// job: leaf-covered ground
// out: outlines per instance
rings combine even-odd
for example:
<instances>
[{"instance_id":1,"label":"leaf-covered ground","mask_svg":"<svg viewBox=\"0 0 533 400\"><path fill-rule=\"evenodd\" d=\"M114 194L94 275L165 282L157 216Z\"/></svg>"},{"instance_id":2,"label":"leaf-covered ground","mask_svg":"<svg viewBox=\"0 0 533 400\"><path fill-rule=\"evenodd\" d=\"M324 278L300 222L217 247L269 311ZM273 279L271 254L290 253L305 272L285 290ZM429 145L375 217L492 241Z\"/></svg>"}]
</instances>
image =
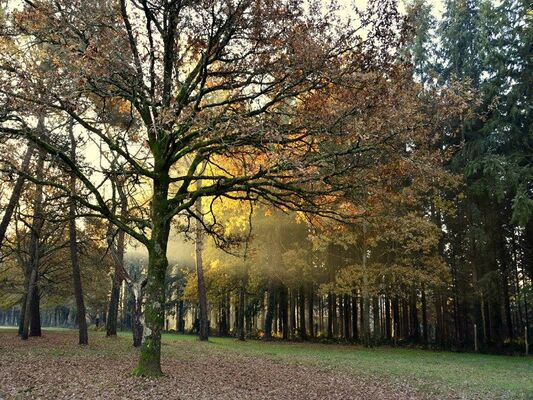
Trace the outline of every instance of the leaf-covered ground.
<instances>
[{"instance_id":1,"label":"leaf-covered ground","mask_svg":"<svg viewBox=\"0 0 533 400\"><path fill-rule=\"evenodd\" d=\"M386 349L374 351L351 346L339 346L308 344L267 343L249 341L243 344L230 339L215 338L208 343L202 343L189 336L165 335L163 347L163 369L166 377L158 379L146 379L130 376L137 358L137 350L132 348L129 334L108 340L99 333L91 333L89 347L77 347L77 333L72 331L44 331L43 337L23 342L11 331L1 330L0 335L0 399L26 398L185 399L414 399L445 398L468 399L495 398L522 399L533 398L533 364L530 359L516 358L518 364L516 370L507 371L505 362L492 370L483 371L483 362L479 363L481 371L470 371L460 358L440 361L439 353ZM510 386L494 386L492 372L497 372L499 367L503 378ZM449 381L451 361L462 381ZM493 361L498 365L498 357L488 357L485 361ZM432 356L433 365L427 363ZM439 379L438 371L445 379Z\"/></svg>"}]
</instances>

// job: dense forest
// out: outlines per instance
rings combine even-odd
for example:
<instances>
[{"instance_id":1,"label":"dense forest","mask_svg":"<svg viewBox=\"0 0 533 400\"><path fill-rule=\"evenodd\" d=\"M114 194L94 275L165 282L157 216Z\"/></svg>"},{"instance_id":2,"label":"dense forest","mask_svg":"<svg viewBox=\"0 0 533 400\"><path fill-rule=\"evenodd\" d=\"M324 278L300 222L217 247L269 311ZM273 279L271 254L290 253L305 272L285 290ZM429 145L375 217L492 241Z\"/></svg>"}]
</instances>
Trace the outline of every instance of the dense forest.
<instances>
[{"instance_id":1,"label":"dense forest","mask_svg":"<svg viewBox=\"0 0 533 400\"><path fill-rule=\"evenodd\" d=\"M211 335L261 339L360 343L366 346L390 345L498 353L522 353L533 332L533 157L532 92L533 11L528 0L444 0L441 14L426 0L410 0L400 6L394 1L369 1L366 9L353 10L347 18L340 5L293 1L106 1L30 0L9 2L0 10L0 325L18 326L21 339L41 335L42 326L77 327L80 345L88 343L90 330L105 330L107 337L131 329L135 346L142 346L137 375L159 375L162 331L189 332L206 341Z\"/></svg>"}]
</instances>

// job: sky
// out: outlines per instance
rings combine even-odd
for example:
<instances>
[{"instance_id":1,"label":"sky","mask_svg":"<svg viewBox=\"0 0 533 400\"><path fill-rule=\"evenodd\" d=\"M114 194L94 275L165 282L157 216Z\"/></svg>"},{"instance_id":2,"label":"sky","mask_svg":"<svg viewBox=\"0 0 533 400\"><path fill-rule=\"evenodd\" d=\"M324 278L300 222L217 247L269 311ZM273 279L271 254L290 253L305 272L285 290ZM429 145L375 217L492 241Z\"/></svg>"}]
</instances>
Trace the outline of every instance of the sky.
<instances>
[{"instance_id":1,"label":"sky","mask_svg":"<svg viewBox=\"0 0 533 400\"><path fill-rule=\"evenodd\" d=\"M364 8L367 3L367 0L338 0L348 11L353 4L359 8ZM433 5L433 11L435 16L439 18L442 13L443 9L443 0L427 0L427 2ZM24 0L0 0L0 6L6 3L16 7L18 5L22 4ZM403 10L404 8L403 6L406 0L397 0L400 5L400 9ZM321 0L324 4L329 2L331 0ZM317 0L309 0L311 3Z\"/></svg>"},{"instance_id":2,"label":"sky","mask_svg":"<svg viewBox=\"0 0 533 400\"><path fill-rule=\"evenodd\" d=\"M434 16L438 18L442 15L443 9L443 0L425 0L432 5L433 11ZM367 0L337 0L342 4L349 10L353 4L359 8L364 8L367 3ZM401 12L405 9L404 5L406 0L398 0L400 7ZM325 3L329 0L320 0ZM311 0L309 1L315 1Z\"/></svg>"}]
</instances>

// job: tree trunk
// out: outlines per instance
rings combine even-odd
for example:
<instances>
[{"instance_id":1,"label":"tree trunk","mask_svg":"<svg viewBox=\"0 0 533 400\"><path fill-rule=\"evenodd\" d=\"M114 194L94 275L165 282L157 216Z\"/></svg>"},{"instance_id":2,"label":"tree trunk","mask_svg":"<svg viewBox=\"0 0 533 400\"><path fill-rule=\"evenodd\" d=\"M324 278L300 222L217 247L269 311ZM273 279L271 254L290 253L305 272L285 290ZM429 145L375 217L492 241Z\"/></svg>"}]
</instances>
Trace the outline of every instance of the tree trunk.
<instances>
[{"instance_id":1,"label":"tree trunk","mask_svg":"<svg viewBox=\"0 0 533 400\"><path fill-rule=\"evenodd\" d=\"M168 204L168 193L169 183L168 174L154 180L154 184L152 204L152 235L148 247L148 260L147 281L145 289L146 302L144 313L145 326L143 332L144 339L141 351L139 364L133 373L138 376L162 376L160 361L161 351L161 332L164 326L165 282L166 273L168 266L167 249L170 227L170 221L167 216Z\"/></svg>"},{"instance_id":2,"label":"tree trunk","mask_svg":"<svg viewBox=\"0 0 533 400\"><path fill-rule=\"evenodd\" d=\"M76 227L76 205L74 197L76 194L76 177L73 171L70 174L70 187L71 197L69 200L69 232L70 252L73 282L73 286L77 309L77 318L79 333L79 345L88 345L88 335L86 319L86 313L83 294L78 256L77 234ZM73 120L69 125L69 134L71 146L70 151L71 160L76 160L75 141L73 131Z\"/></svg>"},{"instance_id":3,"label":"tree trunk","mask_svg":"<svg viewBox=\"0 0 533 400\"><path fill-rule=\"evenodd\" d=\"M427 307L426 292L424 287L422 287L422 316L423 336L423 341L426 346L428 343L428 330L427 311Z\"/></svg>"},{"instance_id":4,"label":"tree trunk","mask_svg":"<svg viewBox=\"0 0 533 400\"><path fill-rule=\"evenodd\" d=\"M5 209L4 214L0 223L0 248L2 244L5 237L6 232L15 209L19 201L24 186L25 176L19 175L16 181L8 203ZM29 142L21 167L21 171L25 173L28 171L30 162L34 149L34 144Z\"/></svg>"},{"instance_id":5,"label":"tree trunk","mask_svg":"<svg viewBox=\"0 0 533 400\"><path fill-rule=\"evenodd\" d=\"M363 333L363 343L367 346L371 345L370 344L370 302L369 297L365 294L363 294L363 300L362 321L363 321L362 325Z\"/></svg>"},{"instance_id":6,"label":"tree trunk","mask_svg":"<svg viewBox=\"0 0 533 400\"><path fill-rule=\"evenodd\" d=\"M282 326L282 336L284 340L288 340L290 331L289 326L289 314L288 310L289 304L288 297L289 295L287 286L282 286L280 293L281 293L280 300L280 310Z\"/></svg>"},{"instance_id":7,"label":"tree trunk","mask_svg":"<svg viewBox=\"0 0 533 400\"><path fill-rule=\"evenodd\" d=\"M40 184L36 184L35 193L33 201L33 219L31 227L31 231L29 247L29 261L27 269L28 273L28 284L25 299L25 303L21 336L23 340L27 339L29 335L30 316L39 312L39 302L34 300L34 293L37 288L39 262L40 260L40 245L39 240L44 223L43 204L43 186ZM45 154L44 150L40 149L37 162L35 175L37 180L42 180L44 172L44 162ZM44 133L44 120L40 118L38 128ZM41 323L35 317L33 323ZM34 334L38 328L34 326Z\"/></svg>"},{"instance_id":8,"label":"tree trunk","mask_svg":"<svg viewBox=\"0 0 533 400\"><path fill-rule=\"evenodd\" d=\"M319 325L318 329L321 335L322 334L324 333L324 297L322 296L318 296L318 303L319 315L318 317L319 321ZM318 331L317 334L318 336Z\"/></svg>"},{"instance_id":9,"label":"tree trunk","mask_svg":"<svg viewBox=\"0 0 533 400\"><path fill-rule=\"evenodd\" d=\"M314 322L314 296L312 284L309 289L308 302L308 317L309 335L312 339L315 335Z\"/></svg>"},{"instance_id":10,"label":"tree trunk","mask_svg":"<svg viewBox=\"0 0 533 400\"><path fill-rule=\"evenodd\" d=\"M370 302L366 287L367 283L367 276L365 272L364 277L364 284L365 289L363 289L362 304L362 341L365 346L370 346Z\"/></svg>"},{"instance_id":11,"label":"tree trunk","mask_svg":"<svg viewBox=\"0 0 533 400\"><path fill-rule=\"evenodd\" d=\"M19 315L18 324L18 336L22 336L24 324L24 317L26 314L25 310L26 310L27 297L27 293L26 293L22 296L21 301L21 310ZM29 275L25 280L25 287L29 287Z\"/></svg>"},{"instance_id":12,"label":"tree trunk","mask_svg":"<svg viewBox=\"0 0 533 400\"><path fill-rule=\"evenodd\" d=\"M417 306L417 296L416 289L412 287L411 291L409 309L410 307L410 317L411 337L414 342L418 343L420 340L420 331L418 315Z\"/></svg>"},{"instance_id":13,"label":"tree trunk","mask_svg":"<svg viewBox=\"0 0 533 400\"><path fill-rule=\"evenodd\" d=\"M245 316L245 332L252 332L254 328L254 322L256 314L255 311L250 310L250 312L244 314ZM245 309L246 311L246 306Z\"/></svg>"},{"instance_id":14,"label":"tree trunk","mask_svg":"<svg viewBox=\"0 0 533 400\"><path fill-rule=\"evenodd\" d=\"M112 285L111 294L108 306L106 325L106 337L117 336L117 325L119 304L120 290L120 283L115 271L112 281Z\"/></svg>"},{"instance_id":15,"label":"tree trunk","mask_svg":"<svg viewBox=\"0 0 533 400\"><path fill-rule=\"evenodd\" d=\"M296 329L296 303L295 292L292 288L289 293L289 300L290 316L289 314L290 322L290 338L294 338L295 337Z\"/></svg>"},{"instance_id":16,"label":"tree trunk","mask_svg":"<svg viewBox=\"0 0 533 400\"><path fill-rule=\"evenodd\" d=\"M25 298L25 312L22 319L23 323L22 324L22 332L21 336L22 340L27 340L29 336L30 316L31 315L32 297L33 290L36 285L37 275L37 268L32 268L28 282L28 292Z\"/></svg>"},{"instance_id":17,"label":"tree trunk","mask_svg":"<svg viewBox=\"0 0 533 400\"><path fill-rule=\"evenodd\" d=\"M181 298L178 302L176 316L177 314L176 327L176 331L180 333L184 333L184 302Z\"/></svg>"},{"instance_id":18,"label":"tree trunk","mask_svg":"<svg viewBox=\"0 0 533 400\"><path fill-rule=\"evenodd\" d=\"M508 339L513 340L515 336L513 326L511 310L509 289L508 280L508 272L507 268L502 272L501 277L501 284L502 286L504 311L506 327L506 335Z\"/></svg>"},{"instance_id":19,"label":"tree trunk","mask_svg":"<svg viewBox=\"0 0 533 400\"><path fill-rule=\"evenodd\" d=\"M352 339L354 340L358 340L358 306L357 297L353 296L355 297L352 297Z\"/></svg>"},{"instance_id":20,"label":"tree trunk","mask_svg":"<svg viewBox=\"0 0 533 400\"><path fill-rule=\"evenodd\" d=\"M366 270L367 258L366 233L366 226L367 225L363 224L363 231L362 258L363 276L362 299L362 304L363 306L361 311L362 313L362 337L364 345L369 346L370 344L370 301L368 291L368 275Z\"/></svg>"},{"instance_id":21,"label":"tree trunk","mask_svg":"<svg viewBox=\"0 0 533 400\"><path fill-rule=\"evenodd\" d=\"M275 295L275 291L272 284L270 287L268 293L267 307L265 319L264 334L264 340L272 340L272 330L274 315L275 301L276 303Z\"/></svg>"},{"instance_id":22,"label":"tree trunk","mask_svg":"<svg viewBox=\"0 0 533 400\"><path fill-rule=\"evenodd\" d=\"M333 305L334 300L334 296L330 291L327 296L328 309L327 324L328 324L327 329L327 336L330 340L333 336L333 317L334 309L335 309Z\"/></svg>"},{"instance_id":23,"label":"tree trunk","mask_svg":"<svg viewBox=\"0 0 533 400\"><path fill-rule=\"evenodd\" d=\"M243 341L245 340L245 328L244 324L245 314L244 316L245 310L245 288L243 283L239 289L238 309L237 314L237 319L238 335L237 333L238 340Z\"/></svg>"},{"instance_id":24,"label":"tree trunk","mask_svg":"<svg viewBox=\"0 0 533 400\"><path fill-rule=\"evenodd\" d=\"M379 343L381 340L380 307L379 302L380 304L379 298L378 296L374 296L372 301L373 321L374 328L373 331L374 343Z\"/></svg>"},{"instance_id":25,"label":"tree trunk","mask_svg":"<svg viewBox=\"0 0 533 400\"><path fill-rule=\"evenodd\" d=\"M391 315L390 304L390 300L388 296L386 296L384 300L385 302L385 326L386 338L388 342L390 342L392 338L392 334Z\"/></svg>"},{"instance_id":26,"label":"tree trunk","mask_svg":"<svg viewBox=\"0 0 533 400\"><path fill-rule=\"evenodd\" d=\"M30 322L30 327L29 336L34 337L40 337L42 334L41 329L40 306L40 297L39 288L37 284L33 288L31 298L31 304L30 311L31 309Z\"/></svg>"},{"instance_id":27,"label":"tree trunk","mask_svg":"<svg viewBox=\"0 0 533 400\"><path fill-rule=\"evenodd\" d=\"M162 375L160 363L161 337L161 332L164 326L164 310L163 306L165 301L165 275L168 264L166 256L166 247L163 247L163 243L156 242L149 252L148 274L147 275L145 315L145 326L143 332L144 339L141 351L140 360L137 368L133 373L138 376L158 376Z\"/></svg>"},{"instance_id":28,"label":"tree trunk","mask_svg":"<svg viewBox=\"0 0 533 400\"><path fill-rule=\"evenodd\" d=\"M207 303L207 297L204 277L202 253L203 249L203 228L201 218L202 220L202 203L200 197L196 202L195 206L198 219L195 222L195 232L196 236L195 241L195 254L197 278L199 309L199 319L200 323L199 330L199 339L202 341L207 341L209 333ZM197 186L199 186L198 182Z\"/></svg>"},{"instance_id":29,"label":"tree trunk","mask_svg":"<svg viewBox=\"0 0 533 400\"><path fill-rule=\"evenodd\" d=\"M344 297L341 293L338 298L339 323L339 326L338 335L340 338L344 338L344 324L345 320L344 313Z\"/></svg>"},{"instance_id":30,"label":"tree trunk","mask_svg":"<svg viewBox=\"0 0 533 400\"><path fill-rule=\"evenodd\" d=\"M393 321L394 335L394 339L395 345L400 335L400 317L399 300L398 295L393 296L392 305Z\"/></svg>"},{"instance_id":31,"label":"tree trunk","mask_svg":"<svg viewBox=\"0 0 533 400\"><path fill-rule=\"evenodd\" d=\"M401 309L402 313L401 320L401 326L402 338L409 338L410 334L408 304L406 300L402 298L401 303Z\"/></svg>"},{"instance_id":32,"label":"tree trunk","mask_svg":"<svg viewBox=\"0 0 533 400\"><path fill-rule=\"evenodd\" d=\"M344 305L344 336L345 340L349 340L350 338L350 316L351 318L350 301L349 296L345 294L343 299Z\"/></svg>"},{"instance_id":33,"label":"tree trunk","mask_svg":"<svg viewBox=\"0 0 533 400\"><path fill-rule=\"evenodd\" d=\"M220 310L219 323L219 336L228 336L228 307L226 299L224 299L224 303L222 305Z\"/></svg>"},{"instance_id":34,"label":"tree trunk","mask_svg":"<svg viewBox=\"0 0 533 400\"><path fill-rule=\"evenodd\" d=\"M333 333L333 337L338 337L339 331L339 320L337 316L337 308L338 300L337 295L333 294L332 311L332 319Z\"/></svg>"},{"instance_id":35,"label":"tree trunk","mask_svg":"<svg viewBox=\"0 0 533 400\"><path fill-rule=\"evenodd\" d=\"M298 312L299 316L299 334L301 339L303 340L307 340L306 328L305 317L305 294L304 296L305 291L303 286L301 286L299 290L299 297L298 295L299 303L299 308Z\"/></svg>"},{"instance_id":36,"label":"tree trunk","mask_svg":"<svg viewBox=\"0 0 533 400\"><path fill-rule=\"evenodd\" d=\"M133 346L138 347L142 346L143 330L144 325L142 315L143 290L147 280L145 280L141 282L132 282L131 286L134 298L132 314L133 314L132 335L133 333Z\"/></svg>"},{"instance_id":37,"label":"tree trunk","mask_svg":"<svg viewBox=\"0 0 533 400\"><path fill-rule=\"evenodd\" d=\"M107 241L113 261L113 273L111 294L108 309L106 323L106 337L116 336L117 332L117 326L120 297L120 289L122 284L124 273L125 234L124 230L118 230L117 235L116 244L114 238L113 227L110 222L108 230ZM124 184L121 178L115 178L112 182L118 193L119 197L121 218L126 220L127 214L128 203L126 194L124 190ZM116 209L114 191L113 193L113 208Z\"/></svg>"},{"instance_id":38,"label":"tree trunk","mask_svg":"<svg viewBox=\"0 0 533 400\"><path fill-rule=\"evenodd\" d=\"M274 308L273 329L274 333L277 335L281 331L281 327L282 325L281 320L280 305L281 289L278 289L278 297Z\"/></svg>"}]
</instances>

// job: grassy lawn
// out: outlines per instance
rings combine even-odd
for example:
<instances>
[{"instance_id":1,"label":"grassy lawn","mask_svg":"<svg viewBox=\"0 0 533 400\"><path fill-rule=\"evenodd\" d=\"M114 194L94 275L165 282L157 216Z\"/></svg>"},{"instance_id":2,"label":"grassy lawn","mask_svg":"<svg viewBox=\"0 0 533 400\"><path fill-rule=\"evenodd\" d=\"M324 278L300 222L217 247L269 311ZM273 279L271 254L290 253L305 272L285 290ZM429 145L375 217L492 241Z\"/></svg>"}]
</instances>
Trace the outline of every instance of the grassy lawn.
<instances>
[{"instance_id":1,"label":"grassy lawn","mask_svg":"<svg viewBox=\"0 0 533 400\"><path fill-rule=\"evenodd\" d=\"M423 350L382 347L368 349L360 346L305 343L265 342L253 340L242 342L229 338L211 338L209 343L199 342L195 336L170 334L165 334L163 339L166 344L164 352L176 342L189 342L188 346L200 352L236 352L247 356L267 358L282 363L313 365L343 373L366 375L403 382L416 387L422 392L437 396L448 396L473 399L499 398L518 399L533 399L533 357L517 357L429 351Z\"/></svg>"},{"instance_id":2,"label":"grassy lawn","mask_svg":"<svg viewBox=\"0 0 533 400\"><path fill-rule=\"evenodd\" d=\"M257 364L269 365L273 369L277 366L288 374L302 369L309 372L311 380L322 374L383 384L391 387L404 385L414 388L423 398L484 399L533 399L533 357L496 356L382 347L370 349L358 346L306 343L266 342L251 340L240 342L230 338L211 338L209 342L199 342L195 336L171 334L163 334L163 363L193 363L225 360L238 368L241 362L244 369ZM98 336L88 348L80 348L70 343L75 342L75 331L60 329L49 333L67 339L67 346L56 348L53 343L47 348L40 347L38 341L34 342L31 351L45 359L80 357L95 359L104 355L110 359L129 359L132 364L137 357L136 351L131 346L131 332L121 332L115 342L103 339L104 332L91 332L90 337ZM258 385L251 374L248 385ZM16 351L27 351L22 348Z\"/></svg>"}]
</instances>

